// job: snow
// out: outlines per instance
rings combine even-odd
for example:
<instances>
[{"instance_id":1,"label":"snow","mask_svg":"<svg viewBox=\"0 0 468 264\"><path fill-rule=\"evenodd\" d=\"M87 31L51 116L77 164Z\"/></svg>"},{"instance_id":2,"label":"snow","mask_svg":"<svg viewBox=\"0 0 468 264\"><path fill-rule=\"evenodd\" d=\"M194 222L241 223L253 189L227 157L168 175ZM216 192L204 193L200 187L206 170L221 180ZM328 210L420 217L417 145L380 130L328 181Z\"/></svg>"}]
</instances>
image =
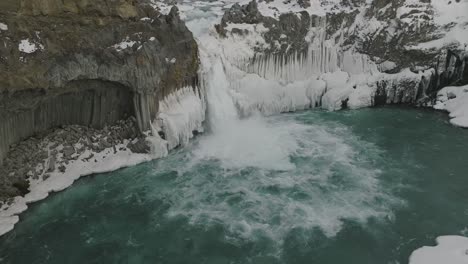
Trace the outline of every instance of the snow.
<instances>
[{"instance_id":1,"label":"snow","mask_svg":"<svg viewBox=\"0 0 468 264\"><path fill-rule=\"evenodd\" d=\"M0 22L0 30L5 31L7 31L8 30L8 26L5 24Z\"/></svg>"},{"instance_id":2,"label":"snow","mask_svg":"<svg viewBox=\"0 0 468 264\"><path fill-rule=\"evenodd\" d=\"M167 4L162 1L152 0L150 1L150 5L155 9L158 10L161 14L165 15L169 14L170 11L172 7L172 5Z\"/></svg>"},{"instance_id":3,"label":"snow","mask_svg":"<svg viewBox=\"0 0 468 264\"><path fill-rule=\"evenodd\" d=\"M268 16L277 19L282 14L290 12L296 13L298 12L305 11L312 15L316 15L323 16L328 13L343 12L350 12L354 9L347 7L341 6L341 0L330 0L326 1L320 0L310 0L310 7L304 9L295 1L273 0L271 1L258 1L258 6L260 13L264 16ZM242 4L249 2L247 1L243 1ZM335 8L339 6L341 8Z\"/></svg>"},{"instance_id":4,"label":"snow","mask_svg":"<svg viewBox=\"0 0 468 264\"><path fill-rule=\"evenodd\" d=\"M137 41L129 40L129 37L127 37L127 38L123 40L119 43L116 44L112 46L113 48L120 52L121 51L125 50L125 49L133 47L136 43L137 45Z\"/></svg>"},{"instance_id":5,"label":"snow","mask_svg":"<svg viewBox=\"0 0 468 264\"><path fill-rule=\"evenodd\" d=\"M409 260L409 264L464 264L468 263L468 238L460 236L441 236L436 239L437 242L437 246L425 246L414 251L411 255Z\"/></svg>"},{"instance_id":6,"label":"snow","mask_svg":"<svg viewBox=\"0 0 468 264\"><path fill-rule=\"evenodd\" d=\"M468 85L464 86L459 87L453 86L446 87L439 91L437 95L437 100L434 108L438 110L444 110L449 112L450 122L452 125L468 128Z\"/></svg>"},{"instance_id":7,"label":"snow","mask_svg":"<svg viewBox=\"0 0 468 264\"><path fill-rule=\"evenodd\" d=\"M45 180L30 180L30 192L23 197L18 196L14 198L13 204L9 206L5 205L0 209L0 236L12 230L14 226L19 220L18 214L22 213L28 208L28 204L44 199L52 192L56 192L61 191L72 185L74 181L83 176L112 171L122 168L136 165L140 163L161 157L160 153L142 154L135 154L125 147L127 142L116 146L117 149L124 148L127 150L114 153L113 148L109 148L99 153L93 153L89 151L84 152L77 160L71 160L68 165L65 173L61 173L57 171L50 173L50 177ZM92 154L95 156L89 161L83 160Z\"/></svg>"},{"instance_id":8,"label":"snow","mask_svg":"<svg viewBox=\"0 0 468 264\"><path fill-rule=\"evenodd\" d=\"M30 54L36 52L37 50L41 50L44 49L43 45L32 42L28 39L23 39L25 40L21 40L18 47L19 51Z\"/></svg>"},{"instance_id":9,"label":"snow","mask_svg":"<svg viewBox=\"0 0 468 264\"><path fill-rule=\"evenodd\" d=\"M431 1L431 4L435 11L434 22L440 25L444 25L449 24L455 22L466 22L468 19L468 0L462 0L458 2L457 1L443 0L439 0L437 1Z\"/></svg>"},{"instance_id":10,"label":"snow","mask_svg":"<svg viewBox=\"0 0 468 264\"><path fill-rule=\"evenodd\" d=\"M168 59L170 58L165 58L166 63L170 63L173 64L176 62L176 58Z\"/></svg>"},{"instance_id":11,"label":"snow","mask_svg":"<svg viewBox=\"0 0 468 264\"><path fill-rule=\"evenodd\" d=\"M261 23L259 24L239 24L229 23L226 28L230 30L234 28L238 28L247 32L247 34L243 35L229 33L227 37L222 39L218 39L221 43L223 47L225 57L232 60L241 60L254 57L255 52L255 48L266 48L267 44L264 39L263 34L269 30Z\"/></svg>"},{"instance_id":12,"label":"snow","mask_svg":"<svg viewBox=\"0 0 468 264\"><path fill-rule=\"evenodd\" d=\"M455 1L439 0L437 1L432 1L431 5L434 11L433 22L442 29L436 32L441 36L437 39L428 42L406 47L409 49L440 49L449 46L455 46L460 49L467 49L468 41L468 0Z\"/></svg>"}]
</instances>

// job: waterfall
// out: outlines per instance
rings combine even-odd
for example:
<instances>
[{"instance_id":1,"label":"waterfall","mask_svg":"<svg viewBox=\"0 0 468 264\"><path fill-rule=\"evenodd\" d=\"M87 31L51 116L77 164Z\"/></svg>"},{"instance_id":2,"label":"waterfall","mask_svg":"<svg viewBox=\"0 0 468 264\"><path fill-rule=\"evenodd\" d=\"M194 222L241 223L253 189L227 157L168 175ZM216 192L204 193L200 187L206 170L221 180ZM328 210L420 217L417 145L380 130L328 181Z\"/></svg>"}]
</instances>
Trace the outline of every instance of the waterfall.
<instances>
[{"instance_id":1,"label":"waterfall","mask_svg":"<svg viewBox=\"0 0 468 264\"><path fill-rule=\"evenodd\" d=\"M338 110L344 107L359 108L374 105L376 93L384 100L394 103L416 101L421 77L430 73L419 74L406 71L399 75L389 75L380 73L376 64L366 55L356 52L351 48L343 51L340 44L343 38L339 35L327 36L327 17L314 17L311 22L309 31L305 38L308 45L304 50L277 54L258 53L258 45L264 47L266 43L263 36L269 30L262 24L254 25L248 24L236 25L249 32L241 35L228 35L224 38L220 37L213 27L218 22L221 14L214 8L207 11L183 14L189 28L194 34L198 44L201 64L199 73L200 87L194 88L195 93L187 91L172 98L168 97L161 103L157 120L153 124L157 131L165 136L168 143L169 149L186 144L193 135L192 131L201 131L205 116L202 112L206 110L207 123L203 124L215 134L229 134L233 132L249 134L249 131L241 131L244 122L256 118L258 123L262 123L261 116L320 107L329 110ZM405 87L400 89L393 85L394 80L405 79ZM411 92L402 95L403 90ZM219 141L229 141L228 137Z\"/></svg>"}]
</instances>

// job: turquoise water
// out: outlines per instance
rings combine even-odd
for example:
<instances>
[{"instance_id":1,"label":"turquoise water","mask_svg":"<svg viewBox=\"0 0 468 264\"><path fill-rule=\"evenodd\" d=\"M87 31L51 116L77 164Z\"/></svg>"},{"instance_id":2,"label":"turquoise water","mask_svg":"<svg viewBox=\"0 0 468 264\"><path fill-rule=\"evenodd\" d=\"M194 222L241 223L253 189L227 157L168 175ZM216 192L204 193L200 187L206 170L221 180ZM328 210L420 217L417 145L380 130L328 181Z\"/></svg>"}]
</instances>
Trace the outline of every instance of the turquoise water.
<instances>
[{"instance_id":1,"label":"turquoise water","mask_svg":"<svg viewBox=\"0 0 468 264\"><path fill-rule=\"evenodd\" d=\"M175 151L167 158L110 173L83 178L68 189L30 207L13 231L0 238L0 263L333 263L392 263L406 263L412 251L424 245L434 245L437 235L468 235L468 131L448 125L446 114L412 109L386 107L382 108L334 112L311 111L270 117L264 122L278 144L263 145L239 139L236 135L244 132L243 138L255 138L257 131L241 130L219 140L211 135L203 135L195 140L186 148ZM216 159L206 153L216 153Z\"/></svg>"}]
</instances>

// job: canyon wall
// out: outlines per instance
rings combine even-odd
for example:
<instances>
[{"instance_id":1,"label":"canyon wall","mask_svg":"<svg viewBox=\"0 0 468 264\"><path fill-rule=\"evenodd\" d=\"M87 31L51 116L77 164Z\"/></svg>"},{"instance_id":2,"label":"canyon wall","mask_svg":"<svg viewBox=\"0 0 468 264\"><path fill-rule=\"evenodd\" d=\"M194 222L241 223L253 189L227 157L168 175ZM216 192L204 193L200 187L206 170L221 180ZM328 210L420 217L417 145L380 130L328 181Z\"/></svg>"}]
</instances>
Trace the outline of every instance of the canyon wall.
<instances>
[{"instance_id":1,"label":"canyon wall","mask_svg":"<svg viewBox=\"0 0 468 264\"><path fill-rule=\"evenodd\" d=\"M159 108L159 102L167 95L183 87L198 87L198 48L191 33L180 19L177 8L173 8L168 15L162 15L144 1L128 0L106 1L70 0L6 0L0 2L0 165L10 146L29 137L63 125L75 124L100 128L131 116L135 116L140 131L147 131Z\"/></svg>"}]
</instances>

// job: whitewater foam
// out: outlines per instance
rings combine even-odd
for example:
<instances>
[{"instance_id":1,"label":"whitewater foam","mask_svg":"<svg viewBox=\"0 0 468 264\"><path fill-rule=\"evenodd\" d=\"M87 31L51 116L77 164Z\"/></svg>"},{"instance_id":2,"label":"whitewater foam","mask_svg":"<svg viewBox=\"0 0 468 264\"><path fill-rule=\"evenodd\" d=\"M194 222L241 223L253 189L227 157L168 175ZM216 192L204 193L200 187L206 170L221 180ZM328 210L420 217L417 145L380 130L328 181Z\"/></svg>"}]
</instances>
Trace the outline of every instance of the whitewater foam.
<instances>
[{"instance_id":1,"label":"whitewater foam","mask_svg":"<svg viewBox=\"0 0 468 264\"><path fill-rule=\"evenodd\" d=\"M186 156L182 168L178 168L177 186L185 191L174 193L169 190L163 190L163 195L172 203L166 217L186 217L191 224L204 227L221 226L225 229L226 238L235 242L256 241L266 238L281 246L288 234L297 230L309 231L320 230L328 237L335 236L343 227L344 221L354 221L365 224L369 218L382 219L391 219L393 206L401 202L385 191L379 180L380 171L372 167L372 161L363 159L361 153L364 149L369 153L380 153L377 148L354 137L347 128L331 124L323 125L307 125L291 119L287 116L255 119L255 117L237 123L241 128L228 127L218 134L202 136ZM244 129L251 135L241 136L235 134ZM264 128L270 130L266 134ZM170 169L175 170L172 164Z\"/></svg>"}]
</instances>

